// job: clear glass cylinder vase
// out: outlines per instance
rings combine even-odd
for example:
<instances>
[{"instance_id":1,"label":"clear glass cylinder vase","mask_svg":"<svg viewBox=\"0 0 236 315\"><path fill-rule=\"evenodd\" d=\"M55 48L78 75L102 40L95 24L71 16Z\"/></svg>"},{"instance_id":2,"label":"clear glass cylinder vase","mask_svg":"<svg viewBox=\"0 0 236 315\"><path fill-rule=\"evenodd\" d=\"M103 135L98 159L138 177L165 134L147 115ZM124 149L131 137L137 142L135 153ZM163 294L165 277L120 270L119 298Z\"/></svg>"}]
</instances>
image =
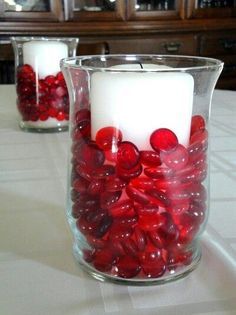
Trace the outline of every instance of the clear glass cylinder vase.
<instances>
[{"instance_id":1,"label":"clear glass cylinder vase","mask_svg":"<svg viewBox=\"0 0 236 315\"><path fill-rule=\"evenodd\" d=\"M15 58L15 78L17 97L17 106L20 117L19 125L23 130L37 132L54 132L67 130L69 123L69 96L64 77L60 69L60 60L67 57L71 57L76 55L76 50L78 42L78 38L64 38L42 37L12 37L11 40L14 50Z\"/></svg>"},{"instance_id":2,"label":"clear glass cylinder vase","mask_svg":"<svg viewBox=\"0 0 236 315\"><path fill-rule=\"evenodd\" d=\"M74 238L74 255L83 268L94 277L101 280L132 284L158 284L181 278L191 272L197 265L201 257L200 238L207 221L209 205L208 190L208 145L210 108L213 90L223 67L222 62L216 59L182 56L136 55L110 55L106 56L88 56L65 59L60 63L67 83L70 99L70 139L71 155L69 159L67 215Z\"/></svg>"}]
</instances>

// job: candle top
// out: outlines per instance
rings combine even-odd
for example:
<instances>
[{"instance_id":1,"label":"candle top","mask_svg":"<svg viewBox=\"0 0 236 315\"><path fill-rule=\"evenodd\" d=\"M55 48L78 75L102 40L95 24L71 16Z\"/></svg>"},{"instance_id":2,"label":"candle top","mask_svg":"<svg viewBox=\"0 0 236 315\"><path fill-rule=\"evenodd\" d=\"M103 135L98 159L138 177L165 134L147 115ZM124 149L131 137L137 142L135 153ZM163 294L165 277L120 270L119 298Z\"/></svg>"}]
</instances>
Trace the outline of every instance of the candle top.
<instances>
[{"instance_id":1,"label":"candle top","mask_svg":"<svg viewBox=\"0 0 236 315\"><path fill-rule=\"evenodd\" d=\"M161 70L172 69L171 67L164 65L151 64L139 63L133 63L131 64L125 64L117 65L109 67L110 68L120 70L154 70Z\"/></svg>"}]
</instances>

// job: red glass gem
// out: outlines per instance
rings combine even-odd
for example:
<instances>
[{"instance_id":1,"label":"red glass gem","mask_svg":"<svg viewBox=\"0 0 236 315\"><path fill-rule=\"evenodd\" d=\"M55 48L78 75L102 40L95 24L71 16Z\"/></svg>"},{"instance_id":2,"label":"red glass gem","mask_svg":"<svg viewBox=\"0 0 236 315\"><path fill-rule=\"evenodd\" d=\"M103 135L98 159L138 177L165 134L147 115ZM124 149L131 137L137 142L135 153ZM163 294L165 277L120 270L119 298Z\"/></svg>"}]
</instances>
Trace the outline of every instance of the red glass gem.
<instances>
[{"instance_id":1,"label":"red glass gem","mask_svg":"<svg viewBox=\"0 0 236 315\"><path fill-rule=\"evenodd\" d=\"M117 175L124 180L128 180L127 181L137 177L142 173L142 166L141 164L137 164L136 166L128 170L129 169L125 169L118 166L116 170L117 170Z\"/></svg>"},{"instance_id":2,"label":"red glass gem","mask_svg":"<svg viewBox=\"0 0 236 315\"><path fill-rule=\"evenodd\" d=\"M147 204L151 201L150 200L149 196L140 190L135 188L131 186L127 186L126 188L126 192L129 198L136 202L143 204Z\"/></svg>"},{"instance_id":3,"label":"red glass gem","mask_svg":"<svg viewBox=\"0 0 236 315\"><path fill-rule=\"evenodd\" d=\"M141 268L141 267L138 260L134 257L126 255L127 256L120 257L117 263L116 262L116 267L118 275L119 276L123 278L132 278L136 276L140 272Z\"/></svg>"},{"instance_id":4,"label":"red glass gem","mask_svg":"<svg viewBox=\"0 0 236 315\"><path fill-rule=\"evenodd\" d=\"M105 189L108 191L120 191L125 187L127 186L127 181L124 180L120 178L115 175L111 176L110 175L108 179L107 177L107 180L105 184Z\"/></svg>"},{"instance_id":5,"label":"red glass gem","mask_svg":"<svg viewBox=\"0 0 236 315\"><path fill-rule=\"evenodd\" d=\"M187 165L188 161L188 153L187 149L183 146L179 144L180 145L177 145L175 149L170 152L161 153L161 159L163 163L164 163L170 168L174 170L179 170L183 168Z\"/></svg>"},{"instance_id":6,"label":"red glass gem","mask_svg":"<svg viewBox=\"0 0 236 315\"><path fill-rule=\"evenodd\" d=\"M196 115L192 117L191 124L191 136L196 132L200 130L205 129L205 121L203 117L204 116L198 115Z\"/></svg>"},{"instance_id":7,"label":"red glass gem","mask_svg":"<svg viewBox=\"0 0 236 315\"><path fill-rule=\"evenodd\" d=\"M151 135L150 139L150 143L153 149L158 152L161 151L169 151L175 149L178 144L178 139L176 135L170 130L166 128L162 128L155 130Z\"/></svg>"},{"instance_id":8,"label":"red glass gem","mask_svg":"<svg viewBox=\"0 0 236 315\"><path fill-rule=\"evenodd\" d=\"M120 130L114 127L108 126L109 127L105 127L99 130L96 135L96 142L99 147L104 150L111 150L113 146L118 147L122 140L122 134Z\"/></svg>"},{"instance_id":9,"label":"red glass gem","mask_svg":"<svg viewBox=\"0 0 236 315\"><path fill-rule=\"evenodd\" d=\"M161 207L165 207L169 206L170 202L168 195L163 191L156 189L150 189L145 192L151 197L152 197L152 201L156 204Z\"/></svg>"},{"instance_id":10,"label":"red glass gem","mask_svg":"<svg viewBox=\"0 0 236 315\"><path fill-rule=\"evenodd\" d=\"M117 156L117 163L119 167L129 170L134 168L138 163L140 158L140 154L138 149L137 148L133 143L126 141L121 143L118 149Z\"/></svg>"},{"instance_id":11,"label":"red glass gem","mask_svg":"<svg viewBox=\"0 0 236 315\"><path fill-rule=\"evenodd\" d=\"M82 165L85 165L91 168L97 168L102 166L105 160L104 152L95 144L93 143L88 144L84 143L81 143L79 149L75 157L78 163Z\"/></svg>"},{"instance_id":12,"label":"red glass gem","mask_svg":"<svg viewBox=\"0 0 236 315\"><path fill-rule=\"evenodd\" d=\"M144 251L146 246L147 242L146 236L144 231L142 231L137 225L134 229L133 237L136 244L138 250L140 251Z\"/></svg>"},{"instance_id":13,"label":"red glass gem","mask_svg":"<svg viewBox=\"0 0 236 315\"><path fill-rule=\"evenodd\" d=\"M161 214L155 213L147 213L139 215L138 224L139 228L145 231L151 231L156 230L165 224L165 219Z\"/></svg>"},{"instance_id":14,"label":"red glass gem","mask_svg":"<svg viewBox=\"0 0 236 315\"><path fill-rule=\"evenodd\" d=\"M115 220L113 223L109 232L109 239L113 241L114 240L116 240L121 241L130 237L133 231L133 230L131 227L124 224L120 224L119 221Z\"/></svg>"},{"instance_id":15,"label":"red glass gem","mask_svg":"<svg viewBox=\"0 0 236 315\"><path fill-rule=\"evenodd\" d=\"M130 199L126 199L119 202L116 202L113 206L108 209L109 213L114 217L117 217L129 215L131 209L132 211L133 209L133 203ZM134 214L133 210L131 214L134 215Z\"/></svg>"},{"instance_id":16,"label":"red glass gem","mask_svg":"<svg viewBox=\"0 0 236 315\"><path fill-rule=\"evenodd\" d=\"M160 277L164 274L166 269L166 265L163 259L161 258L156 262L148 262L142 263L142 268L144 272L147 276L149 278L156 278Z\"/></svg>"},{"instance_id":17,"label":"red glass gem","mask_svg":"<svg viewBox=\"0 0 236 315\"><path fill-rule=\"evenodd\" d=\"M120 198L122 192L120 191L110 192L106 191L102 193L100 198L101 206L104 208L109 208L115 204Z\"/></svg>"},{"instance_id":18,"label":"red glass gem","mask_svg":"<svg viewBox=\"0 0 236 315\"><path fill-rule=\"evenodd\" d=\"M88 193L92 195L96 195L101 194L104 190L104 181L99 179L92 179L90 183L89 184L88 186L87 184L87 189L86 187Z\"/></svg>"},{"instance_id":19,"label":"red glass gem","mask_svg":"<svg viewBox=\"0 0 236 315\"><path fill-rule=\"evenodd\" d=\"M112 265L115 260L113 256L112 252L107 249L96 250L95 256L93 260L93 264L96 269L103 272L107 272L111 270L112 266Z\"/></svg>"},{"instance_id":20,"label":"red glass gem","mask_svg":"<svg viewBox=\"0 0 236 315\"><path fill-rule=\"evenodd\" d=\"M165 178L165 179L171 177L173 174L174 173L172 169L165 167L158 167L154 168L145 168L144 170L144 174L149 177L154 179L158 179Z\"/></svg>"},{"instance_id":21,"label":"red glass gem","mask_svg":"<svg viewBox=\"0 0 236 315\"><path fill-rule=\"evenodd\" d=\"M141 160L140 160L142 164L152 167L161 165L161 161L160 158L159 153L149 150L151 151L140 151L140 156Z\"/></svg>"},{"instance_id":22,"label":"red glass gem","mask_svg":"<svg viewBox=\"0 0 236 315\"><path fill-rule=\"evenodd\" d=\"M145 177L138 177L136 178L135 178L130 181L130 185L138 189L149 189L153 188L154 184L154 182L151 178Z\"/></svg>"},{"instance_id":23,"label":"red glass gem","mask_svg":"<svg viewBox=\"0 0 236 315\"><path fill-rule=\"evenodd\" d=\"M89 110L87 109L82 109L78 111L77 111L75 115L75 124L77 124L84 120L90 120L91 118L91 114Z\"/></svg>"}]
</instances>

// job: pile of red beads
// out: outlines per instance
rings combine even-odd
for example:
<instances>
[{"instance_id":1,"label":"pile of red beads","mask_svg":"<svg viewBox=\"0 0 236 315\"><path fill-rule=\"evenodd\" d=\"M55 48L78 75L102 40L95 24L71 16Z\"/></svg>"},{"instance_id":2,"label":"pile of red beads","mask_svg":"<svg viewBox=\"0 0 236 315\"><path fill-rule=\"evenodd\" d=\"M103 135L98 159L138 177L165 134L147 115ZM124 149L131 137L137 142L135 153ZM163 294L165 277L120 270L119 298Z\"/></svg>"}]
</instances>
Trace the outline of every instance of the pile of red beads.
<instances>
[{"instance_id":1,"label":"pile of red beads","mask_svg":"<svg viewBox=\"0 0 236 315\"><path fill-rule=\"evenodd\" d=\"M113 126L104 127L97 132L95 140L91 140L91 128L90 111L86 109L76 112L74 126L72 133L72 152L71 199L73 203L71 214L76 223L76 227L80 232L88 246L82 249L84 260L98 271L114 276L128 279L133 278L139 279L156 278L173 273L190 264L194 258L194 242L200 231L205 219L207 193L203 183L207 175L207 163L206 159L208 136L203 116L197 115L192 117L191 133L188 148L178 143L178 139L174 132L166 128L161 128L153 131L149 138L152 149L148 150L139 150L135 144L123 139L122 132Z\"/></svg>"},{"instance_id":2,"label":"pile of red beads","mask_svg":"<svg viewBox=\"0 0 236 315\"><path fill-rule=\"evenodd\" d=\"M23 121L29 121L37 123L38 122L45 122L50 119L56 122L68 121L69 117L69 97L65 81L62 72L59 72L55 75L49 75L44 78L39 78L31 66L27 64L25 64L17 68L17 103L18 109L22 117Z\"/></svg>"}]
</instances>

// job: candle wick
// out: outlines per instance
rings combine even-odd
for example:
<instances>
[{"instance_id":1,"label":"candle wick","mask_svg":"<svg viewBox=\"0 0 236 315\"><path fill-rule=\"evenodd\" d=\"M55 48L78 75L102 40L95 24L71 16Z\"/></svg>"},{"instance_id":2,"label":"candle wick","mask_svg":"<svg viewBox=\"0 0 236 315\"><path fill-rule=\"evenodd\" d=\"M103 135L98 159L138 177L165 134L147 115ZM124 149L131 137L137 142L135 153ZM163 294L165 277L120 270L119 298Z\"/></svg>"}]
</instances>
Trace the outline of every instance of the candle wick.
<instances>
[{"instance_id":1,"label":"candle wick","mask_svg":"<svg viewBox=\"0 0 236 315\"><path fill-rule=\"evenodd\" d=\"M139 64L141 68L142 70L143 68L143 67L142 63L139 62Z\"/></svg>"}]
</instances>

